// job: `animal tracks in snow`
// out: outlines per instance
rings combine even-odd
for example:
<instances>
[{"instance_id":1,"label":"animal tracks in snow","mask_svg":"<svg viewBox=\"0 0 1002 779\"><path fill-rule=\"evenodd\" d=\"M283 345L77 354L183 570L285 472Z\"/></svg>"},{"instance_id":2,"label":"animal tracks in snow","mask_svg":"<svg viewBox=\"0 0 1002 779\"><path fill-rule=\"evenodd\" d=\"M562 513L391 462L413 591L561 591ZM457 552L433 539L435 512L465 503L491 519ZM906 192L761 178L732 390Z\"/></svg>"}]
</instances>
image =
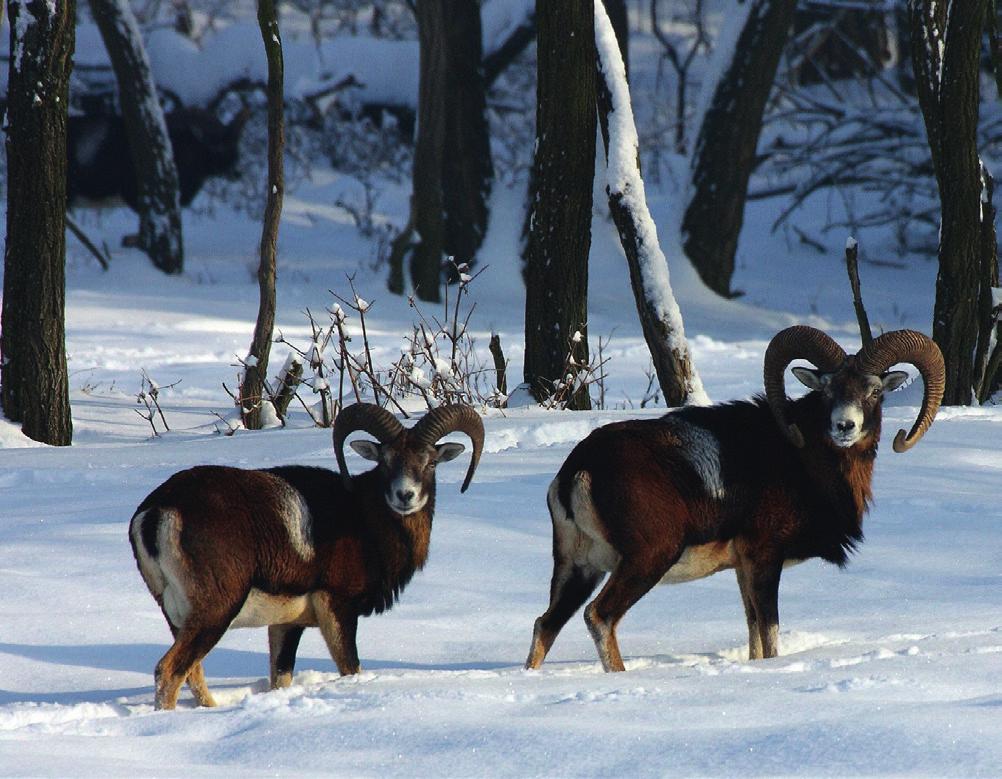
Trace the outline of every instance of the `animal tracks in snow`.
<instances>
[{"instance_id":1,"label":"animal tracks in snow","mask_svg":"<svg viewBox=\"0 0 1002 779\"><path fill-rule=\"evenodd\" d=\"M792 632L781 635L781 657L750 663L744 647L732 647L713 653L636 657L626 660L627 674L606 675L597 661L551 662L538 671L523 671L518 665L460 668L382 669L344 678L335 674L306 670L298 673L291 688L268 692L266 680L228 684L218 679L213 687L222 716L239 721L272 717L357 716L400 706L442 707L479 709L486 706L528 707L570 705L605 707L650 700L673 699L681 695L705 696L710 677L747 675L747 682L778 693L851 694L893 688L909 689L929 668L931 659L962 664L981 656L1002 653L1002 627L984 630L933 634L896 634L860 641L814 633ZM180 717L209 714L207 710L195 710L187 692L181 700L177 714L153 712L151 688L148 694L123 697L105 702L57 703L15 702L0 706L0 739L16 738L18 734L56 733L98 735L117 728L132 729L126 722L154 722L149 717ZM851 676L840 675L847 669L854 670Z\"/></svg>"}]
</instances>

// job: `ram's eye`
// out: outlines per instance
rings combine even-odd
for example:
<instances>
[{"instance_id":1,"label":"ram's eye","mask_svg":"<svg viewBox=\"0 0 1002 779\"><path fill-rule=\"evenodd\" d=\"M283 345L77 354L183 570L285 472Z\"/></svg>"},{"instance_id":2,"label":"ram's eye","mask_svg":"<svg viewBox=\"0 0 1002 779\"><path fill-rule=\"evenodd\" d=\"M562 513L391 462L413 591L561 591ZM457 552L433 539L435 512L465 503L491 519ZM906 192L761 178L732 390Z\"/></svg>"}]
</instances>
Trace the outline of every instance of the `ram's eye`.
<instances>
[{"instance_id":1,"label":"ram's eye","mask_svg":"<svg viewBox=\"0 0 1002 779\"><path fill-rule=\"evenodd\" d=\"M874 388L871 392L871 397L875 399L880 397L882 393L882 388Z\"/></svg>"}]
</instances>

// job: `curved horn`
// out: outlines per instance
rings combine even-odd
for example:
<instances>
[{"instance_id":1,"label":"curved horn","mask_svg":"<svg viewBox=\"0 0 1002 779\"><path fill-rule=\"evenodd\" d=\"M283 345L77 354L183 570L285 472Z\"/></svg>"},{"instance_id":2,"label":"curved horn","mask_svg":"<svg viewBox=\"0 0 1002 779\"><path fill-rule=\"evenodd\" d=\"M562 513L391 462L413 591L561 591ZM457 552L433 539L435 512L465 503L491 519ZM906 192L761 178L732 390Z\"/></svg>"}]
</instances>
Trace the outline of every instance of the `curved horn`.
<instances>
[{"instance_id":1,"label":"curved horn","mask_svg":"<svg viewBox=\"0 0 1002 779\"><path fill-rule=\"evenodd\" d=\"M899 430L894 439L893 450L899 453L906 451L918 442L930 426L940 405L945 387L945 368L942 353L935 342L923 334L913 330L897 330L880 335L856 355L856 366L862 371L879 376L897 362L910 363L919 369L924 383L923 399L919 414L910 431Z\"/></svg>"},{"instance_id":2,"label":"curved horn","mask_svg":"<svg viewBox=\"0 0 1002 779\"><path fill-rule=\"evenodd\" d=\"M411 430L411 435L428 445L433 445L450 432L462 432L470 438L473 445L471 461L460 492L466 491L472 479L482 453L485 434L481 417L472 407L464 404L452 404L434 408L418 421Z\"/></svg>"},{"instance_id":3,"label":"curved horn","mask_svg":"<svg viewBox=\"0 0 1002 779\"><path fill-rule=\"evenodd\" d=\"M343 448L344 442L351 433L360 429L372 435L382 444L395 439L404 429L403 425L387 410L371 403L357 403L343 408L335 420L332 431L333 445L341 474L346 487L350 489L350 476L345 460Z\"/></svg>"},{"instance_id":4,"label":"curved horn","mask_svg":"<svg viewBox=\"0 0 1002 779\"><path fill-rule=\"evenodd\" d=\"M808 326L798 325L784 329L775 335L766 350L764 362L764 382L767 400L778 425L793 445L801 449L804 445L803 435L797 426L787 422L785 410L786 397L784 378L785 368L795 359L807 359L824 372L836 371L845 361L846 353L832 338L822 331Z\"/></svg>"}]
</instances>

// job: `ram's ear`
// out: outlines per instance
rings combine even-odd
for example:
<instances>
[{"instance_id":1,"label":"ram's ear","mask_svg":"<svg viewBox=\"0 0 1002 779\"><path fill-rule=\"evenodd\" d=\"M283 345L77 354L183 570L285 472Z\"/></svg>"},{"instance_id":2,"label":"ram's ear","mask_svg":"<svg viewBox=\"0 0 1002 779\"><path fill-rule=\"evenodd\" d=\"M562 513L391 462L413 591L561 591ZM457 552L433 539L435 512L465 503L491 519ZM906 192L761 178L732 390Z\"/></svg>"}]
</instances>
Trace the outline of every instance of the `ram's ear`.
<instances>
[{"instance_id":1,"label":"ram's ear","mask_svg":"<svg viewBox=\"0 0 1002 779\"><path fill-rule=\"evenodd\" d=\"M465 449L464 445L460 443L444 443L436 446L437 456L436 458L437 462L447 462L452 460L459 456Z\"/></svg>"},{"instance_id":2,"label":"ram's ear","mask_svg":"<svg viewBox=\"0 0 1002 779\"><path fill-rule=\"evenodd\" d=\"M902 371L891 371L884 374L881 378L884 392L890 392L898 389L909 377L909 373Z\"/></svg>"},{"instance_id":3,"label":"ram's ear","mask_svg":"<svg viewBox=\"0 0 1002 779\"><path fill-rule=\"evenodd\" d=\"M804 385L812 390L822 390L829 382L831 374L825 373L817 369L814 369L798 366L791 369L795 377Z\"/></svg>"},{"instance_id":4,"label":"ram's ear","mask_svg":"<svg viewBox=\"0 0 1002 779\"><path fill-rule=\"evenodd\" d=\"M380 445L372 441L363 439L359 439L350 442L349 444L354 451L365 459L372 461L378 461L380 454Z\"/></svg>"}]
</instances>

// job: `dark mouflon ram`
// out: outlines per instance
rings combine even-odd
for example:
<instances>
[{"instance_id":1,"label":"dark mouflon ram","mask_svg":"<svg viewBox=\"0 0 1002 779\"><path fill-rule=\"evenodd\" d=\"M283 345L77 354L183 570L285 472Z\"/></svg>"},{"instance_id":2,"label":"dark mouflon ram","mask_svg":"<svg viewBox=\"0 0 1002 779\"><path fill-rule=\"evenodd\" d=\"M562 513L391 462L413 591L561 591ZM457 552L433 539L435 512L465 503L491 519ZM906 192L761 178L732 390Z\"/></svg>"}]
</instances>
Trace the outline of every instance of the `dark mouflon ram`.
<instances>
[{"instance_id":1,"label":"dark mouflon ram","mask_svg":"<svg viewBox=\"0 0 1002 779\"><path fill-rule=\"evenodd\" d=\"M468 405L450 405L433 409L408 430L387 410L365 403L345 407L335 421L332 440L341 473L322 468L294 466L252 470L213 466L196 467L173 475L142 502L131 519L129 536L140 573L164 614L175 640L155 669L155 707L173 709L185 679L200 706L216 705L206 685L201 661L230 627L268 627L271 689L290 685L298 644L305 628L318 625L341 675L360 672L356 638L358 618L389 609L413 575L427 560L435 500L435 467L460 455L463 444L437 442L451 432L462 432L472 440L472 457L461 491L468 489L483 449L484 431L480 416ZM349 444L362 456L379 464L374 469L350 477L342 450L347 437L356 430L371 434L378 442L360 439Z\"/></svg>"},{"instance_id":2,"label":"dark mouflon ram","mask_svg":"<svg viewBox=\"0 0 1002 779\"><path fill-rule=\"evenodd\" d=\"M553 526L553 568L549 608L536 620L526 668L539 668L561 628L591 595L608 571L611 576L583 613L605 671L624 671L615 631L623 615L656 584L693 581L728 568L735 569L747 619L751 660L778 655L778 591L782 567L816 556L843 567L851 550L862 540L862 518L871 500L871 478L880 434L882 395L900 386L908 374L887 369L900 362L917 366L925 384L920 414L908 434L899 430L892 447L899 453L911 448L928 429L941 402L945 380L942 354L933 341L918 332L903 330L883 334L852 356L822 331L797 325L777 334L767 349L764 366L765 397L715 406L682 408L659 419L626 421L599 427L573 449L550 486L547 498ZM784 372L793 359L806 359L818 368L794 367L793 374L812 391L792 402L785 395Z\"/></svg>"}]
</instances>

